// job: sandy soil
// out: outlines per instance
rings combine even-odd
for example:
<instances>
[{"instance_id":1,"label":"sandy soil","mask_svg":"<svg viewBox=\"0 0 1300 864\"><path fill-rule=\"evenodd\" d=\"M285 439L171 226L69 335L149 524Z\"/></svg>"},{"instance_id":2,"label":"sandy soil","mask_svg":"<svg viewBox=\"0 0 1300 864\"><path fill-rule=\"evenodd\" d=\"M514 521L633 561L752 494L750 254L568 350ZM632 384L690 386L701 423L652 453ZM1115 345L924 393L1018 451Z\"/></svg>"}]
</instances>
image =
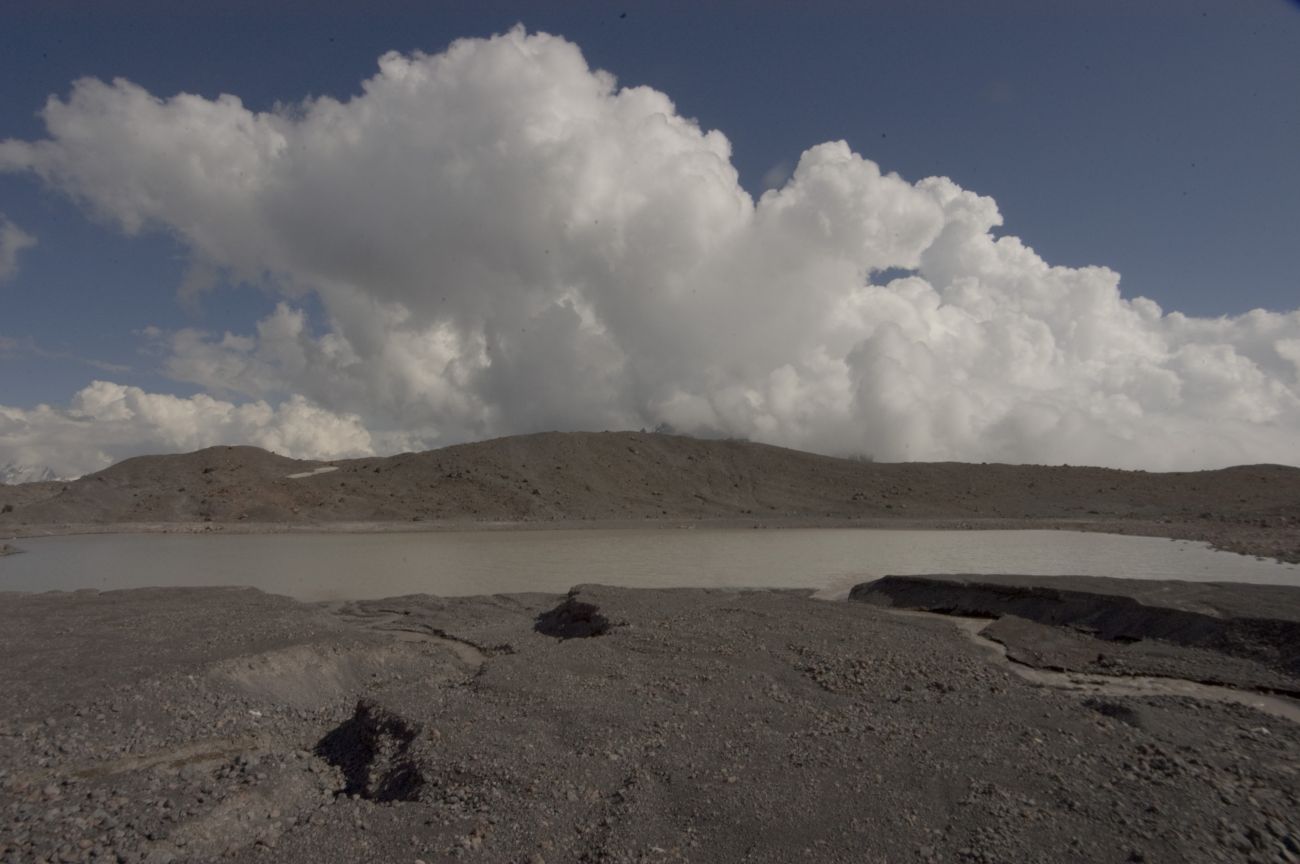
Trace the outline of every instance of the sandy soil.
<instances>
[{"instance_id":1,"label":"sandy soil","mask_svg":"<svg viewBox=\"0 0 1300 864\"><path fill-rule=\"evenodd\" d=\"M827 457L739 441L715 441L642 433L545 433L390 457L325 463L291 460L249 447L219 447L188 454L132 459L74 482L0 486L0 537L93 531L436 530L440 528L731 525L797 527L1059 528L1201 540L1231 551L1300 563L1300 468L1250 465L1218 471L1162 474L1081 467L919 463L879 464Z\"/></svg>"},{"instance_id":2,"label":"sandy soil","mask_svg":"<svg viewBox=\"0 0 1300 864\"><path fill-rule=\"evenodd\" d=\"M859 602L826 602L801 592L619 589L586 585L569 594L442 599L422 596L342 604L306 604L245 589L160 589L0 597L0 841L0 861L565 862L911 861L1292 861L1300 859L1300 724L1249 707L1196 696L1127 695L1032 683L948 620ZM1133 612L1101 583L1072 585L1111 621ZM1204 585L1141 601L1157 609L1207 608ZM1258 603L1275 621L1300 608L1300 589L1274 589ZM1158 647L1195 677L1197 658L1223 652L1163 640ZM1139 644L1061 625L1040 625L1107 651ZM1283 674L1260 657L1234 656L1213 675L1252 674ZM1222 607L1227 619L1250 618L1251 609ZM1002 597L1036 597L1022 584Z\"/></svg>"}]
</instances>

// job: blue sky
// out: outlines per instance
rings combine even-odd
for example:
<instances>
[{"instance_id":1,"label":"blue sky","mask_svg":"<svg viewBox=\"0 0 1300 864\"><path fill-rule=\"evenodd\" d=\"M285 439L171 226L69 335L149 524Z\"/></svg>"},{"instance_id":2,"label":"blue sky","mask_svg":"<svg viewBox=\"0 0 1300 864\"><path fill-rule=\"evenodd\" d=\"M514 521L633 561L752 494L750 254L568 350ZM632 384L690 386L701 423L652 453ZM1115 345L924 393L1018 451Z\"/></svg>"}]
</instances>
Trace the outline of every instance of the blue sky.
<instances>
[{"instance_id":1,"label":"blue sky","mask_svg":"<svg viewBox=\"0 0 1300 864\"><path fill-rule=\"evenodd\" d=\"M253 112L317 96L353 97L386 50L442 52L453 39L502 33L515 24L564 36L579 46L591 66L612 72L622 86L647 85L670 96L679 114L727 135L742 186L756 198L772 183L782 184L807 148L835 139L910 183L935 174L997 201L1005 222L995 233L1016 235L1053 266L1104 265L1122 274L1121 291L1194 316L1237 315L1258 307L1284 313L1300 307L1300 20L1300 4L1259 0L1178 2L1069 4L1020 2L966 3L557 4L464 3L284 4L224 3L0 3L0 140L40 141L47 133L37 113L51 94L65 98L78 77L125 78L162 99L184 91L210 99L232 92ZM192 255L173 227L158 224L133 237L70 196L23 173L0 173L0 213L39 242L19 254L16 274L0 285L0 405L63 404L94 377L188 397L206 386L165 372L162 345L144 329L250 333L285 297L280 291L221 276L222 286L189 306L176 299ZM320 330L328 317L310 291L293 301Z\"/></svg>"}]
</instances>

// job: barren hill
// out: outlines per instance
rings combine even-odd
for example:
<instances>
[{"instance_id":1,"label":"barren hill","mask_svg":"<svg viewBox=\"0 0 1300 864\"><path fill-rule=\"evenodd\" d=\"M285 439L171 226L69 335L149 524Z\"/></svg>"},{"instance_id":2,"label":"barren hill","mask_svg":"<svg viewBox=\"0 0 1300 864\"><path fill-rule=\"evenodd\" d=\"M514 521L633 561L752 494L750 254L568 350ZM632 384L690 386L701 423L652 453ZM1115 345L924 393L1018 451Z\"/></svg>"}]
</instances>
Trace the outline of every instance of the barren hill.
<instances>
[{"instance_id":1,"label":"barren hill","mask_svg":"<svg viewBox=\"0 0 1300 864\"><path fill-rule=\"evenodd\" d=\"M250 447L215 447L187 454L133 458L73 482L0 487L0 533L26 533L36 526L138 523L268 523L291 524L381 522L702 520L818 524L897 520L978 527L1069 523L1074 527L1208 539L1228 548L1300 560L1300 469L1274 465L1243 466L1215 471L1162 473L1095 468L951 463L869 463L732 440L706 440L661 434L619 433L540 433L394 456L322 462L293 460Z\"/></svg>"}]
</instances>

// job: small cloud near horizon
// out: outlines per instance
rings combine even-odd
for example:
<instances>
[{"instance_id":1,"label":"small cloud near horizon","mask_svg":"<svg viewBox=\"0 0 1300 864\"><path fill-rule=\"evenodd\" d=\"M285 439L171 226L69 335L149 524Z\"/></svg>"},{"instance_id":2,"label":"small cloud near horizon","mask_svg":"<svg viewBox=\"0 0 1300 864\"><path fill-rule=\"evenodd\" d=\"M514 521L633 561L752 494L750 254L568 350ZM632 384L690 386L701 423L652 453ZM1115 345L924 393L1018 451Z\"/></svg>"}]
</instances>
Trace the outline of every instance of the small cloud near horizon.
<instances>
[{"instance_id":1,"label":"small cloud near horizon","mask_svg":"<svg viewBox=\"0 0 1300 864\"><path fill-rule=\"evenodd\" d=\"M7 282L16 276L19 268L18 261L20 253L36 245L38 241L35 236L25 231L0 212L0 283Z\"/></svg>"}]
</instances>

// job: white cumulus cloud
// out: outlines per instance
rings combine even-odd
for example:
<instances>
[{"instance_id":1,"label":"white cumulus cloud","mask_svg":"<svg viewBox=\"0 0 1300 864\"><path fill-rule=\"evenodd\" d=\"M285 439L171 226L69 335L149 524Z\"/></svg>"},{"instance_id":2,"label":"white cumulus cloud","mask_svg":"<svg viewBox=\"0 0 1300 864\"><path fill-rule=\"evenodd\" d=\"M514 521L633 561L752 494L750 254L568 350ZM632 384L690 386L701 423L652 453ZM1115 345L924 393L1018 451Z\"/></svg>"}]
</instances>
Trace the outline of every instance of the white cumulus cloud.
<instances>
[{"instance_id":1,"label":"white cumulus cloud","mask_svg":"<svg viewBox=\"0 0 1300 864\"><path fill-rule=\"evenodd\" d=\"M59 477L74 477L106 467L118 460L141 453L187 451L218 444L247 443L298 458L329 459L372 454L371 437L357 416L331 413L297 395L274 407L260 400L237 405L202 394L187 398L146 392L138 388L96 380L76 394L66 409L42 405L27 410L0 405L0 464L47 468Z\"/></svg>"},{"instance_id":2,"label":"white cumulus cloud","mask_svg":"<svg viewBox=\"0 0 1300 864\"><path fill-rule=\"evenodd\" d=\"M0 212L0 284L14 277L18 270L18 259L21 252L37 244L36 237L24 231Z\"/></svg>"},{"instance_id":3,"label":"white cumulus cloud","mask_svg":"<svg viewBox=\"0 0 1300 864\"><path fill-rule=\"evenodd\" d=\"M629 428L667 423L684 431L720 432L833 453L870 453L881 459L1066 462L1166 469L1265 461L1300 463L1300 311L1210 319L1187 317L1120 294L1118 274L1103 267L1055 268L1015 236L994 236L1002 221L995 203L939 176L910 183L835 141L814 146L757 201L740 186L726 137L679 115L668 96L645 87L620 87L563 38L515 30L491 39L458 41L438 55L386 53L358 95L346 101L322 97L267 112L249 111L236 96L159 98L129 82L85 79L45 106L46 140L0 142L0 170L31 172L126 231L168 230L189 247L196 273L220 272L277 289L284 301L250 333L167 333L167 373L226 399L300 399L365 426L377 451L549 428ZM303 301L317 296L325 321L313 327Z\"/></svg>"}]
</instances>

